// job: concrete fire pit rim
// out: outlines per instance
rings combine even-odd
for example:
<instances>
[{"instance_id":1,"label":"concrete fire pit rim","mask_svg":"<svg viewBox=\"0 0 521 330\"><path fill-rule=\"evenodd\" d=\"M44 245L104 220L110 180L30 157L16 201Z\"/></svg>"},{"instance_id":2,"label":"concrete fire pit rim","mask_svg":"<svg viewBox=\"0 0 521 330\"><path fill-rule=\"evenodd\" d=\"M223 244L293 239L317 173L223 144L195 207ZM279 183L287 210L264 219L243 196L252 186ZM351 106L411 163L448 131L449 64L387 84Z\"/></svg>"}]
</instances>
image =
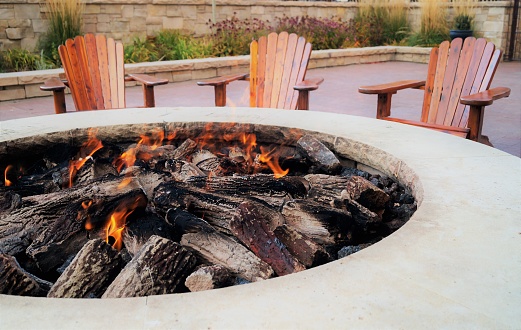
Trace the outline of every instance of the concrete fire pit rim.
<instances>
[{"instance_id":1,"label":"concrete fire pit rim","mask_svg":"<svg viewBox=\"0 0 521 330\"><path fill-rule=\"evenodd\" d=\"M139 328L189 327L240 328L341 326L347 324L360 327L377 327L381 326L414 327L425 325L426 317L432 326L520 326L516 312L521 308L521 291L516 283L521 270L519 219L521 200L517 187L521 186L521 159L503 152L462 139L423 129L365 118L325 113L255 109L179 108L156 108L74 113L1 122L1 141L60 130L94 126L146 122L197 121L248 122L305 129L342 137L334 148L348 148L351 140L360 149L353 153L354 160L374 162L370 166L383 168L396 165L395 172L410 171L406 176L423 189L423 202L411 220L397 232L375 245L347 258L301 273L249 285L208 292L113 300L74 300L13 297L0 295L0 318L7 326L48 327L81 324L88 328L105 325L112 310L127 311L117 322Z\"/></svg>"}]
</instances>

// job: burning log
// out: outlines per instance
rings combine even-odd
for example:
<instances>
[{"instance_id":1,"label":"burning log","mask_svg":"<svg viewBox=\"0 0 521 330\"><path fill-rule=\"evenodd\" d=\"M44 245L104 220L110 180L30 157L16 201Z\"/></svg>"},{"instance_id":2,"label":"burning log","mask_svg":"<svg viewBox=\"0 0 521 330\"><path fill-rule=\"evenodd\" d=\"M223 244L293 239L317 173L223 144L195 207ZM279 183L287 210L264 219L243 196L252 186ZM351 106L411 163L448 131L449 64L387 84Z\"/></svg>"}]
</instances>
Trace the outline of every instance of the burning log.
<instances>
[{"instance_id":1,"label":"burning log","mask_svg":"<svg viewBox=\"0 0 521 330\"><path fill-rule=\"evenodd\" d=\"M167 215L167 219L182 236L181 241L181 245L185 246L195 251L200 258L206 263L220 265L226 268L234 275L242 278L251 282L262 280L269 278L273 275L273 269L245 247L232 238L216 230L209 224L205 221L196 217L189 213L178 209L170 209Z\"/></svg>"},{"instance_id":2,"label":"burning log","mask_svg":"<svg viewBox=\"0 0 521 330\"><path fill-rule=\"evenodd\" d=\"M50 271L63 263L69 256L77 253L88 239L88 234L84 226L88 225L99 231L115 207L124 201L140 199L138 207L145 207L146 199L138 183L134 180L130 180L126 186L121 186L124 178L110 178L104 178L86 186L79 186L50 194L31 196L23 199L23 206L7 215L0 217L0 252L15 255L25 250L28 255L35 260L42 271ZM86 196L96 196L94 199Z\"/></svg>"},{"instance_id":3,"label":"burning log","mask_svg":"<svg viewBox=\"0 0 521 330\"><path fill-rule=\"evenodd\" d=\"M324 144L317 139L309 135L305 135L297 141L297 149L301 154L312 162L316 166L320 169L325 171L326 173L333 174L340 172L342 167L340 162L333 152L327 148Z\"/></svg>"},{"instance_id":4,"label":"burning log","mask_svg":"<svg viewBox=\"0 0 521 330\"><path fill-rule=\"evenodd\" d=\"M174 293L179 288L179 284L183 284L186 278L191 272L196 264L196 259L193 254L177 243L167 239L156 236L152 236L133 259L125 267L109 286L101 298L109 298L132 297Z\"/></svg>"},{"instance_id":5,"label":"burning log","mask_svg":"<svg viewBox=\"0 0 521 330\"><path fill-rule=\"evenodd\" d=\"M238 211L231 223L231 229L233 233L241 242L247 246L262 260L271 266L279 276L285 275L304 270L306 268L292 255L291 255L284 245L280 244L278 239L269 227L270 220L264 217L254 204L249 202L239 204Z\"/></svg>"},{"instance_id":6,"label":"burning log","mask_svg":"<svg viewBox=\"0 0 521 330\"><path fill-rule=\"evenodd\" d=\"M349 212L329 207L309 201L295 200L287 203L283 206L282 213L285 217L287 224L291 226L299 232L311 238L320 244L328 246L335 245L344 245L352 239L357 225Z\"/></svg>"},{"instance_id":7,"label":"burning log","mask_svg":"<svg viewBox=\"0 0 521 330\"><path fill-rule=\"evenodd\" d=\"M185 282L185 286L192 292L208 290L230 286L234 283L234 279L230 273L225 267L218 265L213 265L211 266L204 266L199 268L194 272L188 276Z\"/></svg>"},{"instance_id":8,"label":"burning log","mask_svg":"<svg viewBox=\"0 0 521 330\"><path fill-rule=\"evenodd\" d=\"M121 270L123 262L117 251L100 239L95 239L87 242L51 288L47 295L48 297L61 298L99 298L104 293L108 286L115 278Z\"/></svg>"},{"instance_id":9,"label":"burning log","mask_svg":"<svg viewBox=\"0 0 521 330\"><path fill-rule=\"evenodd\" d=\"M331 256L327 252L323 247L308 237L300 233L287 225L285 224L275 229L274 233L283 245L287 248L290 253L298 259L298 261L308 268L317 266L328 262L332 260Z\"/></svg>"},{"instance_id":10,"label":"burning log","mask_svg":"<svg viewBox=\"0 0 521 330\"><path fill-rule=\"evenodd\" d=\"M174 227L163 218L149 210L148 210L136 216L133 216L127 223L123 235L122 234L124 246L131 256L135 256L138 252L151 236L156 235L171 240L178 241L179 239L176 234Z\"/></svg>"},{"instance_id":11,"label":"burning log","mask_svg":"<svg viewBox=\"0 0 521 330\"><path fill-rule=\"evenodd\" d=\"M244 196L275 196L284 197L288 195L294 198L304 197L307 191L306 186L301 178L288 176L280 178L275 178L271 175L258 174L256 175L240 175L225 177L194 177L190 178L185 182L200 188L204 188L209 191L227 195Z\"/></svg>"},{"instance_id":12,"label":"burning log","mask_svg":"<svg viewBox=\"0 0 521 330\"><path fill-rule=\"evenodd\" d=\"M4 254L0 254L0 294L28 296L45 296L51 287L52 283L40 279L30 274L21 268L15 257Z\"/></svg>"},{"instance_id":13,"label":"burning log","mask_svg":"<svg viewBox=\"0 0 521 330\"><path fill-rule=\"evenodd\" d=\"M7 214L18 208L22 206L22 197L18 194L14 192L10 191L8 191L0 195L0 215L5 214Z\"/></svg>"},{"instance_id":14,"label":"burning log","mask_svg":"<svg viewBox=\"0 0 521 330\"><path fill-rule=\"evenodd\" d=\"M82 203L88 201L93 200L85 196L96 196L97 200L114 200L122 195L140 192L141 190L138 183L131 180L126 187L118 188L122 182L123 178L104 178L88 186L80 186L65 190L49 194L30 196L22 199L22 207L0 217L0 252L13 255L26 249L38 235L47 228L51 227L58 220L66 216L72 219L76 219L79 212L83 210ZM76 221L85 223L85 217Z\"/></svg>"}]
</instances>

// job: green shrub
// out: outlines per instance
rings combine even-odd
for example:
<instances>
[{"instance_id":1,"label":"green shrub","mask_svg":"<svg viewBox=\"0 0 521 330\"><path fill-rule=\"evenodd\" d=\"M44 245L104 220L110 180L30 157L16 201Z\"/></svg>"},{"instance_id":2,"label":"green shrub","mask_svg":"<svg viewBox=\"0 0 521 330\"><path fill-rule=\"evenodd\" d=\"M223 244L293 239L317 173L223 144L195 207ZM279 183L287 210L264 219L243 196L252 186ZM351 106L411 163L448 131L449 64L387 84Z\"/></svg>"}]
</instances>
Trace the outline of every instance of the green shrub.
<instances>
[{"instance_id":1,"label":"green shrub","mask_svg":"<svg viewBox=\"0 0 521 330\"><path fill-rule=\"evenodd\" d=\"M59 45L64 44L67 39L82 35L82 18L84 11L84 4L78 0L46 0L46 5L47 17L49 24L47 32L39 41L39 48L43 53L44 56L59 65L61 64L57 48Z\"/></svg>"},{"instance_id":2,"label":"green shrub","mask_svg":"<svg viewBox=\"0 0 521 330\"><path fill-rule=\"evenodd\" d=\"M421 7L421 18L420 31L414 33L408 38L407 43L411 46L423 46L427 47L439 45L443 41L449 39L449 30L447 20L447 10L446 6L447 0L419 0Z\"/></svg>"},{"instance_id":3,"label":"green shrub","mask_svg":"<svg viewBox=\"0 0 521 330\"><path fill-rule=\"evenodd\" d=\"M155 38L154 42L158 50L159 56L161 60L172 60L189 59L209 57L214 56L213 44L209 38L195 38L189 35L185 34L178 30L162 30Z\"/></svg>"},{"instance_id":4,"label":"green shrub","mask_svg":"<svg viewBox=\"0 0 521 330\"><path fill-rule=\"evenodd\" d=\"M23 49L10 49L5 51L0 52L0 72L15 72L26 71L39 70L50 69L55 66L49 61L41 54L34 54L27 50Z\"/></svg>"},{"instance_id":5,"label":"green shrub","mask_svg":"<svg viewBox=\"0 0 521 330\"><path fill-rule=\"evenodd\" d=\"M159 60L159 53L154 43L152 38L141 39L137 37L133 39L132 44L124 46L124 61L127 63L131 63L150 62Z\"/></svg>"}]
</instances>

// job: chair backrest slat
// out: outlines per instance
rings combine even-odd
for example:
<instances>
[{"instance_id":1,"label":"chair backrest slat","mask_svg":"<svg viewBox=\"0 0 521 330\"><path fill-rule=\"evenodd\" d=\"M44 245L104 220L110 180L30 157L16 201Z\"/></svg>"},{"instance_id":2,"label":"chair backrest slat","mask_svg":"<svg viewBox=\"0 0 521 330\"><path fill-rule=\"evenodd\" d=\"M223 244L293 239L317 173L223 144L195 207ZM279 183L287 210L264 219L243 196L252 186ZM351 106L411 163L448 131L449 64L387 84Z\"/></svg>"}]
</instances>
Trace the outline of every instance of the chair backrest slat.
<instances>
[{"instance_id":1,"label":"chair backrest slat","mask_svg":"<svg viewBox=\"0 0 521 330\"><path fill-rule=\"evenodd\" d=\"M117 71L116 64L117 66L116 58L115 43L113 38L107 38L107 44L108 64L109 76L111 96L112 104L112 108L119 108L118 94L117 89L118 91Z\"/></svg>"},{"instance_id":2,"label":"chair backrest slat","mask_svg":"<svg viewBox=\"0 0 521 330\"><path fill-rule=\"evenodd\" d=\"M489 89L491 83L501 58L502 53L501 50L497 49L494 50L495 46L494 44L488 43L485 48L485 50L481 59L480 68L478 69L478 73L471 89L471 94L483 91ZM469 112L469 108L470 107L466 106L462 117L460 122L460 126L466 126L468 121ZM481 68L486 68L482 71Z\"/></svg>"},{"instance_id":3,"label":"chair backrest slat","mask_svg":"<svg viewBox=\"0 0 521 330\"><path fill-rule=\"evenodd\" d=\"M284 71L282 77L281 86L278 99L278 103L276 104L276 108L285 109L286 98L289 93L293 94L293 84L289 82L294 68L293 66L293 62L295 55L297 45L298 37L296 34L293 33L289 35L288 40L285 61L283 65Z\"/></svg>"},{"instance_id":4,"label":"chair backrest slat","mask_svg":"<svg viewBox=\"0 0 521 330\"><path fill-rule=\"evenodd\" d=\"M306 48L307 43L304 37L299 37L297 40L297 44L294 57L292 61L291 69L291 73L289 83L291 87L287 94L286 99L284 106L284 109L295 109L298 96L298 92L293 89L293 87L299 80L299 71L304 57L304 53Z\"/></svg>"},{"instance_id":5,"label":"chair backrest slat","mask_svg":"<svg viewBox=\"0 0 521 330\"><path fill-rule=\"evenodd\" d=\"M276 33L270 33L267 38L268 42L267 44L266 61L266 65L264 85L263 100L263 107L270 107L271 99L271 94L273 86L273 80L275 72L275 65L278 36Z\"/></svg>"},{"instance_id":6,"label":"chair backrest slat","mask_svg":"<svg viewBox=\"0 0 521 330\"><path fill-rule=\"evenodd\" d=\"M462 47L462 38L455 38L451 43L447 65L445 69L445 73L442 87L442 91L439 104L435 123L438 124L443 124L443 123L450 99L451 91L455 81L457 68L459 63L459 59ZM439 68L439 70L443 70L443 68Z\"/></svg>"},{"instance_id":7,"label":"chair backrest slat","mask_svg":"<svg viewBox=\"0 0 521 330\"><path fill-rule=\"evenodd\" d=\"M305 43L304 48L301 59L300 64L298 68L298 72L296 80L294 82L295 84L304 80L305 80L305 78L309 61L311 55L312 47L311 43ZM290 105L290 109L296 109L297 107L298 95L298 91L294 90L292 100Z\"/></svg>"},{"instance_id":8,"label":"chair backrest slat","mask_svg":"<svg viewBox=\"0 0 521 330\"><path fill-rule=\"evenodd\" d=\"M102 35L96 35L96 41L98 57L98 66L100 74L101 88L103 96L104 102L104 106L108 109L113 108L109 73L109 67L108 56L106 36Z\"/></svg>"},{"instance_id":9,"label":"chair backrest slat","mask_svg":"<svg viewBox=\"0 0 521 330\"><path fill-rule=\"evenodd\" d=\"M431 51L429 61L428 68L428 72L426 80L423 105L421 116L421 122L427 122L429 113L429 109L433 93L436 74L436 68L438 60L439 48L434 46Z\"/></svg>"},{"instance_id":10,"label":"chair backrest slat","mask_svg":"<svg viewBox=\"0 0 521 330\"><path fill-rule=\"evenodd\" d=\"M445 74L445 70L448 60L449 51L450 43L447 41L445 41L440 44L436 68L437 68L433 88L430 107L429 108L429 114L427 120L428 123L433 123L435 122L442 93L442 88Z\"/></svg>"},{"instance_id":11,"label":"chair backrest slat","mask_svg":"<svg viewBox=\"0 0 521 330\"><path fill-rule=\"evenodd\" d=\"M115 108L125 108L124 75L124 63L123 44L115 42L112 38L106 38L102 35L87 34L84 36L78 36L73 39L68 39L65 44L59 47L59 52L77 111L86 110L106 109Z\"/></svg>"},{"instance_id":12,"label":"chair backrest slat","mask_svg":"<svg viewBox=\"0 0 521 330\"><path fill-rule=\"evenodd\" d=\"M274 72L272 89L270 97L271 97L269 107L272 108L276 108L278 104L278 100L281 88L282 79L284 68L286 54L288 43L288 32L281 32L278 36L275 57L274 65L273 70Z\"/></svg>"},{"instance_id":13,"label":"chair backrest slat","mask_svg":"<svg viewBox=\"0 0 521 330\"><path fill-rule=\"evenodd\" d=\"M465 80L467 76L473 54L475 38L471 37L472 38L466 38L462 48L460 54L455 74L455 78L453 83L451 89L446 91L449 96L445 114L444 118L439 118L443 120L442 125L448 126L451 125L453 119L458 106L460 103L461 94Z\"/></svg>"},{"instance_id":14,"label":"chair backrest slat","mask_svg":"<svg viewBox=\"0 0 521 330\"><path fill-rule=\"evenodd\" d=\"M124 77L125 73L124 64L124 49L122 43L116 43L116 58L115 56L116 62L116 72L118 86L117 84L117 90L118 108L126 108L125 95L125 86Z\"/></svg>"},{"instance_id":15,"label":"chair backrest slat","mask_svg":"<svg viewBox=\"0 0 521 330\"><path fill-rule=\"evenodd\" d=\"M93 95L94 97L96 106L95 109L104 109L103 95L99 67L98 55L95 36L92 34L86 34L84 38L85 44L86 53L89 65L89 70L92 82Z\"/></svg>"},{"instance_id":16,"label":"chair backrest slat","mask_svg":"<svg viewBox=\"0 0 521 330\"><path fill-rule=\"evenodd\" d=\"M486 43L485 39L481 38L476 40L475 40L473 53L472 56L461 92L460 96L469 95L473 84L474 84L481 60L482 56L484 55L484 51ZM445 124L446 125L458 127L465 127L466 125L461 126L461 119L464 112L465 106L458 101L458 105L453 118L446 118L451 120L449 123L448 119Z\"/></svg>"},{"instance_id":17,"label":"chair backrest slat","mask_svg":"<svg viewBox=\"0 0 521 330\"><path fill-rule=\"evenodd\" d=\"M257 107L263 107L264 105L263 99L264 95L265 78L266 70L266 63L267 43L268 41L266 36L264 36L259 38L258 43L258 56L257 79L257 83L256 94L255 98Z\"/></svg>"},{"instance_id":18,"label":"chair backrest slat","mask_svg":"<svg viewBox=\"0 0 521 330\"><path fill-rule=\"evenodd\" d=\"M254 39L250 45L250 78L249 76L250 82L250 107L255 107L257 102L256 101L256 91L258 87L258 73L257 75L258 67L258 42Z\"/></svg>"},{"instance_id":19,"label":"chair backrest slat","mask_svg":"<svg viewBox=\"0 0 521 330\"><path fill-rule=\"evenodd\" d=\"M289 109L296 109L298 97L298 92L293 87L298 83L304 80L312 48L310 43L306 42L305 38L285 32L278 33L271 33L267 36L260 37L258 41L253 41L250 46L251 57L250 68L250 106Z\"/></svg>"},{"instance_id":20,"label":"chair backrest slat","mask_svg":"<svg viewBox=\"0 0 521 330\"><path fill-rule=\"evenodd\" d=\"M96 109L96 104L89 66L89 64L85 47L85 41L83 36L76 36L75 39L74 46L76 50L76 53L78 64L76 68L77 71L81 72L83 87L85 89L86 103L88 109Z\"/></svg>"}]
</instances>

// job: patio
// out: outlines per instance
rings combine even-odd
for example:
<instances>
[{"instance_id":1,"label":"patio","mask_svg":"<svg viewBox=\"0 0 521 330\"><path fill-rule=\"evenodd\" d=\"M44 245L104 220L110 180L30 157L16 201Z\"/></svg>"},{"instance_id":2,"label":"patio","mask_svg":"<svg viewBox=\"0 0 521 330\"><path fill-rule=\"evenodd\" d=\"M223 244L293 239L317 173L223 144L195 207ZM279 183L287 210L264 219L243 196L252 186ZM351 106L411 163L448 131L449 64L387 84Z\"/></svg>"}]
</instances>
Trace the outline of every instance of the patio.
<instances>
[{"instance_id":1,"label":"patio","mask_svg":"<svg viewBox=\"0 0 521 330\"><path fill-rule=\"evenodd\" d=\"M308 77L322 77L326 79L318 90L311 93L310 110L338 113L374 118L376 111L376 96L363 95L356 91L359 86L405 79L425 79L427 64L404 62L382 62L384 63L363 64L315 69L308 71ZM519 157L521 156L521 112L519 108L521 101L521 62L502 62L499 67L491 87L503 86L512 88L511 97L496 102L492 105L486 108L486 112L483 130L497 149ZM196 86L195 81L188 81L156 87L156 106L161 107L188 107L193 106L202 107L213 106L213 92L212 88ZM3 121L13 119L54 114L52 96L13 101L5 101L0 104L0 129L4 125ZM415 90L405 90L393 97L393 113L407 119L419 119L423 92ZM244 106L247 102L247 85L244 81L228 85L229 106ZM140 87L127 88L127 103L129 107L142 105ZM67 109L74 109L71 97L67 96Z\"/></svg>"}]
</instances>

